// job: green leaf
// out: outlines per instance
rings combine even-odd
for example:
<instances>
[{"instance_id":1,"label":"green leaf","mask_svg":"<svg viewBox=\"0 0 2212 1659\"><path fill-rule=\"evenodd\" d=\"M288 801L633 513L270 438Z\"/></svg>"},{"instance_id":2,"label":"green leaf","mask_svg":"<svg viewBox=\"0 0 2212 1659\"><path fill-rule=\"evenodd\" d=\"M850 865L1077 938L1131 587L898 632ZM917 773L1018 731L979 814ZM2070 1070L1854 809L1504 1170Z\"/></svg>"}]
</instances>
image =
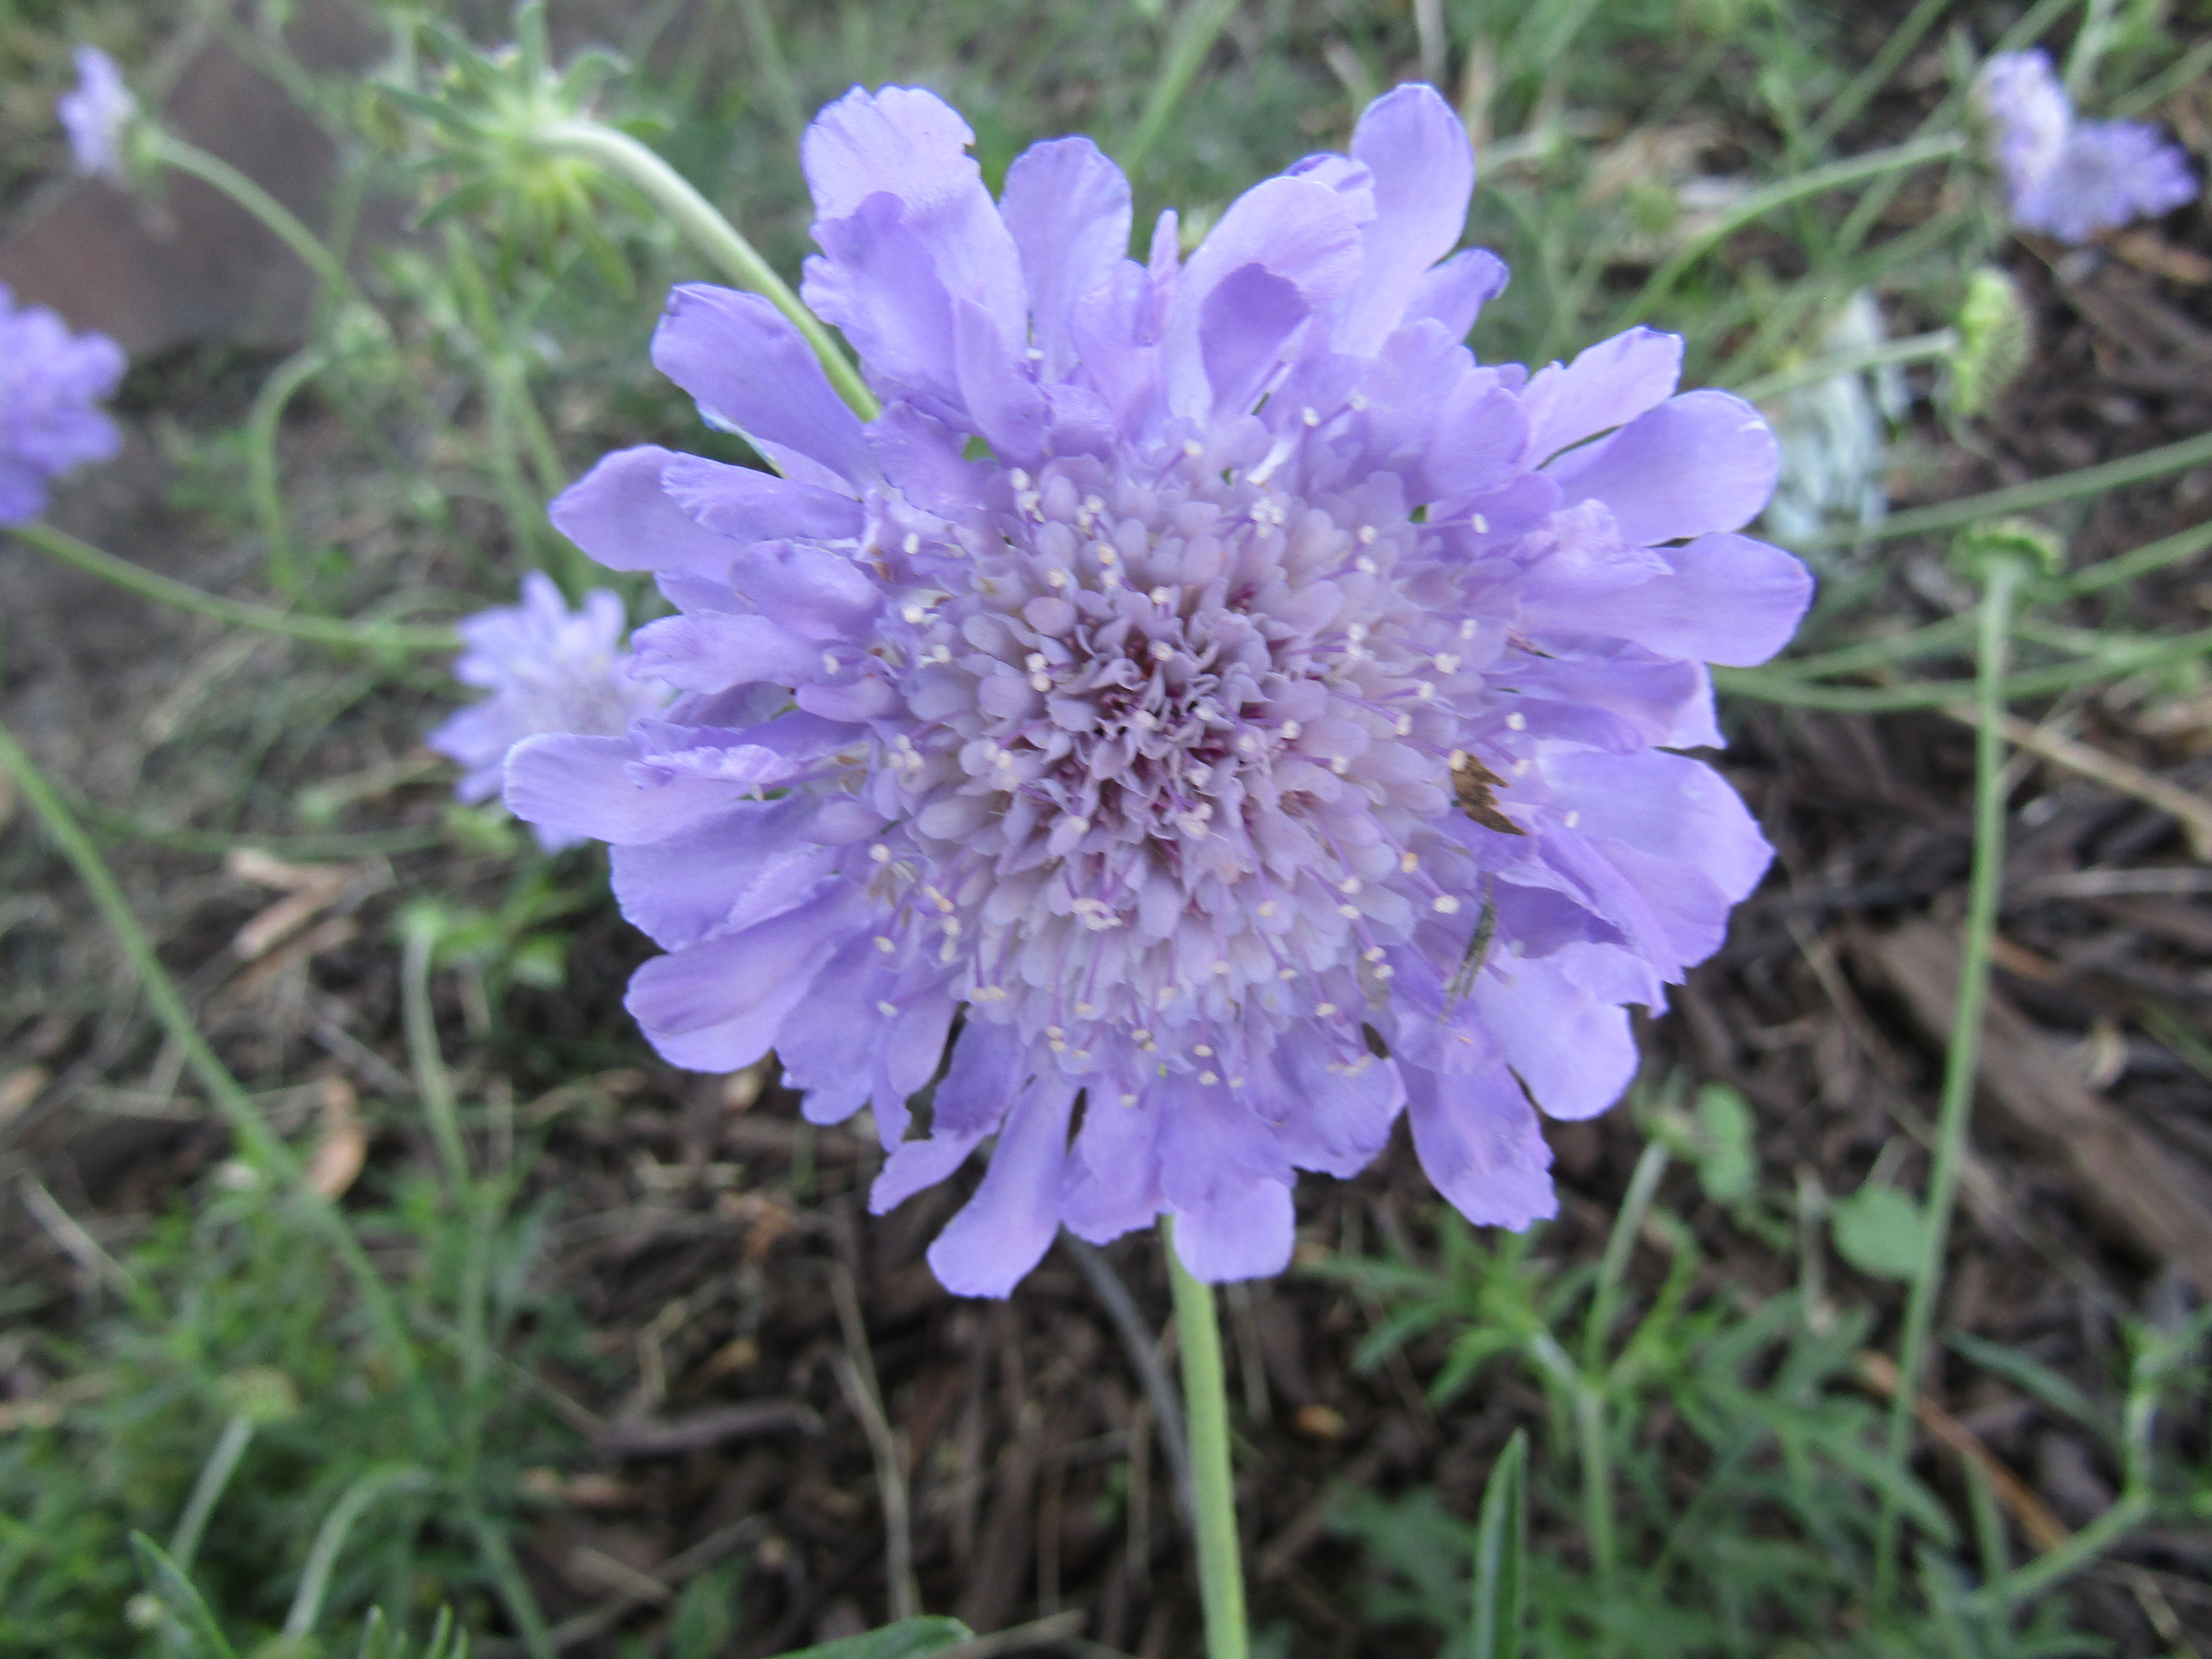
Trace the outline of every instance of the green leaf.
<instances>
[{"instance_id":1,"label":"green leaf","mask_svg":"<svg viewBox=\"0 0 2212 1659\"><path fill-rule=\"evenodd\" d=\"M1469 1651L1472 1659L1518 1659L1522 1648L1522 1618L1527 1534L1526 1468L1527 1437L1525 1430L1517 1430L1494 1466L1486 1483L1477 1523L1472 1631Z\"/></svg>"},{"instance_id":2,"label":"green leaf","mask_svg":"<svg viewBox=\"0 0 2212 1659\"><path fill-rule=\"evenodd\" d=\"M1695 1103L1698 1133L1698 1163L1700 1182L1707 1195L1717 1203L1735 1203L1752 1196L1758 1173L1753 1110L1739 1090L1723 1083L1711 1083L1699 1089Z\"/></svg>"},{"instance_id":3,"label":"green leaf","mask_svg":"<svg viewBox=\"0 0 2212 1659\"><path fill-rule=\"evenodd\" d=\"M1927 1224L1918 1202L1899 1189L1885 1187L1864 1187L1834 1205L1832 1213L1832 1231L1836 1249L1849 1264L1871 1277L1910 1281L1917 1271L1923 1255Z\"/></svg>"},{"instance_id":4,"label":"green leaf","mask_svg":"<svg viewBox=\"0 0 2212 1659\"><path fill-rule=\"evenodd\" d=\"M143 1534L133 1531L129 1542L149 1590L161 1604L193 1644L191 1651L198 1659L236 1659L235 1652L223 1635L206 1602L187 1577L159 1546Z\"/></svg>"},{"instance_id":5,"label":"green leaf","mask_svg":"<svg viewBox=\"0 0 2212 1659\"><path fill-rule=\"evenodd\" d=\"M973 1632L956 1619L939 1616L924 1616L904 1620L869 1632L787 1654L782 1659L919 1659L973 1639Z\"/></svg>"},{"instance_id":6,"label":"green leaf","mask_svg":"<svg viewBox=\"0 0 2212 1659\"><path fill-rule=\"evenodd\" d=\"M2108 1437L2113 1431L2108 1414L2100 1410L2072 1382L2022 1352L1962 1331L1947 1335L1946 1344L1972 1363L2014 1384L2047 1407Z\"/></svg>"}]
</instances>

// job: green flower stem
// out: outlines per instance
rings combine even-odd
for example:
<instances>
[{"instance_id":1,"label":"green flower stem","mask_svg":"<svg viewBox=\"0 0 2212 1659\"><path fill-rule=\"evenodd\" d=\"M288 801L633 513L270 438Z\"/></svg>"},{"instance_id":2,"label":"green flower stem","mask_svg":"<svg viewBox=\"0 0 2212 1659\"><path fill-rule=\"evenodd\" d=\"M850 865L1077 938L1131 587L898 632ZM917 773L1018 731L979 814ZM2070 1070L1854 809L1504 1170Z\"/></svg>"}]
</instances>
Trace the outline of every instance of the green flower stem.
<instances>
[{"instance_id":1,"label":"green flower stem","mask_svg":"<svg viewBox=\"0 0 2212 1659\"><path fill-rule=\"evenodd\" d=\"M1715 667L1712 682L1721 692L1786 705L1855 713L1888 713L1944 707L1972 699L1978 681L1959 678L1869 687L1821 685L1763 670ZM2212 652L2212 629L2139 643L2106 653L2092 659L2026 672L2008 678L2002 686L2005 702L2053 694L2078 686Z\"/></svg>"},{"instance_id":2,"label":"green flower stem","mask_svg":"<svg viewBox=\"0 0 2212 1659\"><path fill-rule=\"evenodd\" d=\"M1172 1291L1182 1364L1193 1473L1193 1493L1207 1659L1247 1659L1249 1642L1228 1427L1225 1376L1213 1291L1186 1270L1174 1246L1172 1219L1163 1219L1162 1231Z\"/></svg>"},{"instance_id":3,"label":"green flower stem","mask_svg":"<svg viewBox=\"0 0 2212 1659\"><path fill-rule=\"evenodd\" d=\"M263 535L264 560L270 583L283 592L296 593L299 585L297 562L288 526L280 485L276 441L283 411L295 394L333 362L325 349L311 345L285 360L267 379L256 396L247 420L249 489Z\"/></svg>"},{"instance_id":4,"label":"green flower stem","mask_svg":"<svg viewBox=\"0 0 2212 1659\"><path fill-rule=\"evenodd\" d=\"M295 1191L295 1200L351 1274L365 1311L397 1378L411 1393L419 1373L416 1353L396 1303L336 1206L309 1185L297 1160L206 1042L97 848L31 758L4 726L0 726L0 769L8 775L76 871L116 937L152 1011L251 1159Z\"/></svg>"},{"instance_id":5,"label":"green flower stem","mask_svg":"<svg viewBox=\"0 0 2212 1659\"><path fill-rule=\"evenodd\" d=\"M1732 389L1740 396L1755 403L1838 377L1883 368L1941 358L1951 352L1959 342L1955 330L1945 328L1861 349L1820 357L1790 368L1779 370Z\"/></svg>"},{"instance_id":6,"label":"green flower stem","mask_svg":"<svg viewBox=\"0 0 2212 1659\"><path fill-rule=\"evenodd\" d=\"M1894 514L1874 524L1821 531L1796 540L1796 547L1809 549L1917 535L2015 514L2142 482L2212 461L2212 432L2116 460L1998 490Z\"/></svg>"},{"instance_id":7,"label":"green flower stem","mask_svg":"<svg viewBox=\"0 0 2212 1659\"><path fill-rule=\"evenodd\" d=\"M1900 1515L1895 1494L1905 1479L1928 1341L1942 1283L1945 1255L1966 1142L2003 870L2005 836L2005 674L2014 600L2027 573L2023 564L2006 559L1989 566L1979 612L1972 855L1968 903L1954 1015L1942 1087L1936 1139L1926 1196L1921 1255L1911 1287L1898 1358L1899 1376L1889 1416L1887 1459L1897 1479L1885 1486L1877 1528L1875 1599L1877 1607L1887 1605L1895 1592Z\"/></svg>"},{"instance_id":8,"label":"green flower stem","mask_svg":"<svg viewBox=\"0 0 2212 1659\"><path fill-rule=\"evenodd\" d=\"M291 614L268 606L228 599L157 574L102 550L50 526L36 521L9 527L11 533L56 559L149 599L217 621L331 646L393 652L447 652L459 649L459 636L451 627L357 621Z\"/></svg>"},{"instance_id":9,"label":"green flower stem","mask_svg":"<svg viewBox=\"0 0 2212 1659\"><path fill-rule=\"evenodd\" d=\"M874 418L881 406L826 328L744 236L686 179L650 148L614 128L588 119L551 122L532 134L537 145L547 152L589 161L639 189L732 280L765 297L791 321L820 359L833 387L864 420Z\"/></svg>"},{"instance_id":10,"label":"green flower stem","mask_svg":"<svg viewBox=\"0 0 2212 1659\"><path fill-rule=\"evenodd\" d=\"M154 137L151 154L161 163L205 182L252 215L315 272L332 294L359 301L364 299L343 264L313 231L258 184L226 161L164 131Z\"/></svg>"},{"instance_id":11,"label":"green flower stem","mask_svg":"<svg viewBox=\"0 0 2212 1659\"><path fill-rule=\"evenodd\" d=\"M1644 320L1693 264L1738 230L1791 203L1875 178L1948 159L1966 149L1966 139L1960 134L1939 134L1828 164L1778 181L1750 195L1716 222L1690 238L1656 270L1623 314L1632 321Z\"/></svg>"},{"instance_id":12,"label":"green flower stem","mask_svg":"<svg viewBox=\"0 0 2212 1659\"><path fill-rule=\"evenodd\" d=\"M374 1469L352 1483L319 1524L303 1567L301 1580L283 1627L283 1637L301 1641L313 1634L339 1555L356 1520L374 1502L388 1493L422 1492L435 1485L425 1470L398 1465Z\"/></svg>"}]
</instances>

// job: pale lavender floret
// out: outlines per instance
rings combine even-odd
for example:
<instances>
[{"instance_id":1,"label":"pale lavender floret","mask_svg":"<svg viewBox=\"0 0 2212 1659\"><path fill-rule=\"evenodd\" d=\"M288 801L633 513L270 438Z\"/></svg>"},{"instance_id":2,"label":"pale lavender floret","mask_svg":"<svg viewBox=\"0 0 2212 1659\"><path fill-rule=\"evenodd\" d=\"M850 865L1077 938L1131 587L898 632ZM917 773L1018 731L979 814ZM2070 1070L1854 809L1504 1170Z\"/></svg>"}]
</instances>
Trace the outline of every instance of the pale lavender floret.
<instances>
[{"instance_id":1,"label":"pale lavender floret","mask_svg":"<svg viewBox=\"0 0 2212 1659\"><path fill-rule=\"evenodd\" d=\"M792 326L757 297L701 286L672 294L653 359L719 424L742 430L782 477L641 447L609 456L555 504L556 524L604 565L654 573L678 613L638 631L638 663L681 695L623 737L542 737L509 758L508 804L545 829L608 840L624 911L666 951L634 978L628 1004L663 1055L682 1066L730 1071L775 1048L817 1122L872 1106L888 1157L871 1198L878 1212L946 1177L995 1135L989 1172L929 1252L950 1289L1006 1295L1064 1227L1101 1243L1171 1212L1183 1261L1210 1280L1279 1272L1291 1255L1296 1172L1354 1173L1380 1151L1402 1109L1429 1175L1472 1220L1521 1227L1557 1208L1536 1112L1579 1119L1615 1100L1638 1065L1628 1013L1711 951L1770 857L1756 823L1717 773L1668 749L1717 744L1706 663L1756 664L1789 639L1810 594L1796 560L1740 534L1773 488L1776 445L1755 410L1719 392L1675 394L1682 343L1638 329L1539 372L1480 364L1459 342L1505 277L1492 255L1455 252L1474 174L1465 129L1431 88L1408 86L1370 106L1346 155L1312 156L1234 202L1185 263L1171 212L1133 261L1128 184L1088 140L1041 143L1016 161L994 203L957 114L927 92L856 90L821 114L803 148L818 216L804 295L854 344L885 410L866 425L842 403ZM1454 769L1477 762L1497 778L1492 826L1462 808ZM935 1078L925 1134L908 1102Z\"/></svg>"},{"instance_id":2,"label":"pale lavender floret","mask_svg":"<svg viewBox=\"0 0 2212 1659\"><path fill-rule=\"evenodd\" d=\"M667 689L636 675L624 645L628 618L618 594L594 589L572 613L555 582L536 570L523 577L520 605L477 612L458 624L465 648L452 671L463 684L490 690L491 696L455 713L428 736L428 745L464 768L454 793L462 802L481 802L500 793L508 750L526 738L550 732L613 736L662 711L668 699ZM550 852L584 838L539 826L536 838Z\"/></svg>"},{"instance_id":3,"label":"pale lavender floret","mask_svg":"<svg viewBox=\"0 0 2212 1659\"><path fill-rule=\"evenodd\" d=\"M48 481L82 464L111 458L120 448L119 433L97 404L115 391L125 368L125 356L113 342L100 333L72 334L54 313L39 307L16 307L6 285L0 285L0 526L27 522L46 511Z\"/></svg>"},{"instance_id":4,"label":"pale lavender floret","mask_svg":"<svg viewBox=\"0 0 2212 1659\"><path fill-rule=\"evenodd\" d=\"M58 100L57 112L69 138L76 167L80 173L105 177L118 184L127 182L123 137L137 112L137 105L112 59L95 47L79 46L75 55L80 77L78 86Z\"/></svg>"},{"instance_id":5,"label":"pale lavender floret","mask_svg":"<svg viewBox=\"0 0 2212 1659\"><path fill-rule=\"evenodd\" d=\"M2182 151L2147 125L2132 122L2078 122L2055 166L2034 187L2016 198L2013 213L2017 222L2074 245L2086 242L2101 231L2119 228L2139 218L2158 217L2195 199L2198 186Z\"/></svg>"},{"instance_id":6,"label":"pale lavender floret","mask_svg":"<svg viewBox=\"0 0 2212 1659\"><path fill-rule=\"evenodd\" d=\"M1996 159L2006 179L2012 217L2018 225L2075 245L2142 217L2159 216L2195 198L2197 185L2183 152L2148 125L2131 121L2079 121L2046 54L2040 50L1994 57L1984 69L1982 87L1984 103L1995 127Z\"/></svg>"}]
</instances>

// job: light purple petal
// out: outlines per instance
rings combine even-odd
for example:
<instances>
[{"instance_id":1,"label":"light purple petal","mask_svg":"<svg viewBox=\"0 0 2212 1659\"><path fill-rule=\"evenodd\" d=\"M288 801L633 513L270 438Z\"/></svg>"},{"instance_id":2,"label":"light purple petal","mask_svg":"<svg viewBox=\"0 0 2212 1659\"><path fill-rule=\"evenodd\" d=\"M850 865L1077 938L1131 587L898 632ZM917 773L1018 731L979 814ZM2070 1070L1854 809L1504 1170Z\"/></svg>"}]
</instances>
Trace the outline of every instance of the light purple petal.
<instances>
[{"instance_id":1,"label":"light purple petal","mask_svg":"<svg viewBox=\"0 0 2212 1659\"><path fill-rule=\"evenodd\" d=\"M708 284L685 284L673 289L651 348L655 366L696 398L710 420L740 431L772 455L787 451L805 457L858 489L874 477L859 418L832 389L820 361L791 322L760 295Z\"/></svg>"},{"instance_id":2,"label":"light purple petal","mask_svg":"<svg viewBox=\"0 0 2212 1659\"><path fill-rule=\"evenodd\" d=\"M927 1260L942 1284L955 1295L1005 1297L1042 1257L1059 1230L1057 1208L1075 1086L1060 1079L1039 1079L1016 1103L1007 1118L982 1184L929 1248Z\"/></svg>"},{"instance_id":3,"label":"light purple petal","mask_svg":"<svg viewBox=\"0 0 2212 1659\"><path fill-rule=\"evenodd\" d=\"M671 457L662 474L663 487L677 505L715 534L742 543L793 537L838 540L857 538L865 526L861 504L849 496L791 481L762 471L681 454Z\"/></svg>"},{"instance_id":4,"label":"light purple petal","mask_svg":"<svg viewBox=\"0 0 2212 1659\"><path fill-rule=\"evenodd\" d=\"M1486 1024L1500 1036L1506 1058L1540 1108L1555 1119L1578 1120L1596 1115L1614 1103L1635 1075L1639 1060L1626 1009L1601 1000L1570 981L1552 958L1524 958L1480 979L1472 994L1480 1003Z\"/></svg>"},{"instance_id":5,"label":"light purple petal","mask_svg":"<svg viewBox=\"0 0 2212 1659\"><path fill-rule=\"evenodd\" d=\"M1406 1081L1413 1141L1424 1170L1444 1197L1472 1223L1521 1230L1557 1214L1557 1199L1548 1171L1553 1158L1538 1127L1536 1115L1517 1083L1504 1072L1474 1072L1448 1075L1407 1068Z\"/></svg>"},{"instance_id":6,"label":"light purple petal","mask_svg":"<svg viewBox=\"0 0 2212 1659\"><path fill-rule=\"evenodd\" d=\"M707 529L668 495L662 480L671 464L692 459L657 446L647 445L609 453L553 501L549 516L556 528L599 563L615 570L682 572L722 579L738 547L730 538Z\"/></svg>"},{"instance_id":7,"label":"light purple petal","mask_svg":"<svg viewBox=\"0 0 2212 1659\"><path fill-rule=\"evenodd\" d=\"M1610 437L1554 461L1547 471L1562 488L1564 505L1595 498L1610 508L1626 542L1644 545L1740 528L1758 514L1771 494L1778 466L1778 447L1765 420L1751 404L1728 393L1707 390L1682 394L1643 414Z\"/></svg>"},{"instance_id":8,"label":"light purple petal","mask_svg":"<svg viewBox=\"0 0 2212 1659\"><path fill-rule=\"evenodd\" d=\"M726 1073L751 1065L769 1051L782 1019L806 996L816 976L849 937L856 905L850 890L835 884L823 894L753 927L696 944L647 962L634 975L624 1005L669 1063L696 1070Z\"/></svg>"},{"instance_id":9,"label":"light purple petal","mask_svg":"<svg viewBox=\"0 0 2212 1659\"><path fill-rule=\"evenodd\" d=\"M506 804L515 817L556 833L625 844L659 841L684 830L730 805L746 791L730 782L678 776L653 783L641 783L632 775L637 750L628 738L547 734L517 743L506 759Z\"/></svg>"},{"instance_id":10,"label":"light purple petal","mask_svg":"<svg viewBox=\"0 0 2212 1659\"><path fill-rule=\"evenodd\" d=\"M1486 248L1463 250L1425 272L1417 283L1405 308L1401 326L1429 319L1438 323L1454 341L1463 340L1474 327L1483 306L1502 295L1508 285L1509 271L1504 262Z\"/></svg>"},{"instance_id":11,"label":"light purple petal","mask_svg":"<svg viewBox=\"0 0 2212 1659\"><path fill-rule=\"evenodd\" d=\"M1566 366L1553 363L1533 376L1524 394L1531 424L1528 456L1536 464L1600 434L1631 422L1672 398L1679 383L1684 346L1681 337L1638 326L1588 348Z\"/></svg>"},{"instance_id":12,"label":"light purple petal","mask_svg":"<svg viewBox=\"0 0 2212 1659\"><path fill-rule=\"evenodd\" d=\"M1192 1277L1206 1283L1222 1283L1279 1274L1289 1264L1295 1242L1295 1210L1289 1187L1265 1177L1224 1182L1209 1202L1176 1212L1172 1242L1177 1255Z\"/></svg>"},{"instance_id":13,"label":"light purple petal","mask_svg":"<svg viewBox=\"0 0 2212 1659\"><path fill-rule=\"evenodd\" d=\"M1337 350L1370 356L1402 321L1428 270L1457 246L1474 181L1474 159L1464 125L1432 87L1410 82L1370 103L1355 129L1350 152L1372 174L1375 215L1361 231L1362 264L1357 282L1339 312L1334 343Z\"/></svg>"},{"instance_id":14,"label":"light purple petal","mask_svg":"<svg viewBox=\"0 0 2212 1659\"><path fill-rule=\"evenodd\" d=\"M1007 173L1000 210L1018 248L1029 302L1033 343L1042 354L1039 370L1047 381L1064 379L1076 362L1069 319L1075 301L1108 279L1127 254L1131 231L1131 191L1122 171L1088 138L1072 137L1036 143L1014 161Z\"/></svg>"}]
</instances>

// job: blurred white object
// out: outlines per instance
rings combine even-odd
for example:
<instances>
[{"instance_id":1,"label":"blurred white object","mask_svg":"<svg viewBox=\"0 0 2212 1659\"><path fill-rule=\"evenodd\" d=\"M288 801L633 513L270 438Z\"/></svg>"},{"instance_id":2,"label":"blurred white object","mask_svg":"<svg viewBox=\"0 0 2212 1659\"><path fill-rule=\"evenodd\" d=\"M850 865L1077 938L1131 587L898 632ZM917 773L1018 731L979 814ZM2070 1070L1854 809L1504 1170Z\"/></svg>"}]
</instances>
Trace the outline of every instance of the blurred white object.
<instances>
[{"instance_id":1,"label":"blurred white object","mask_svg":"<svg viewBox=\"0 0 2212 1659\"><path fill-rule=\"evenodd\" d=\"M1763 520L1767 532L1784 544L1838 526L1869 527L1886 516L1887 500L1881 480L1888 456L1888 428L1905 411L1909 400L1901 368L1893 364L1844 373L1781 393L1763 404L1781 448L1780 475ZM1871 291L1861 290L1838 313L1823 336L1820 355L1841 356L1869 352L1889 338L1879 305Z\"/></svg>"}]
</instances>

